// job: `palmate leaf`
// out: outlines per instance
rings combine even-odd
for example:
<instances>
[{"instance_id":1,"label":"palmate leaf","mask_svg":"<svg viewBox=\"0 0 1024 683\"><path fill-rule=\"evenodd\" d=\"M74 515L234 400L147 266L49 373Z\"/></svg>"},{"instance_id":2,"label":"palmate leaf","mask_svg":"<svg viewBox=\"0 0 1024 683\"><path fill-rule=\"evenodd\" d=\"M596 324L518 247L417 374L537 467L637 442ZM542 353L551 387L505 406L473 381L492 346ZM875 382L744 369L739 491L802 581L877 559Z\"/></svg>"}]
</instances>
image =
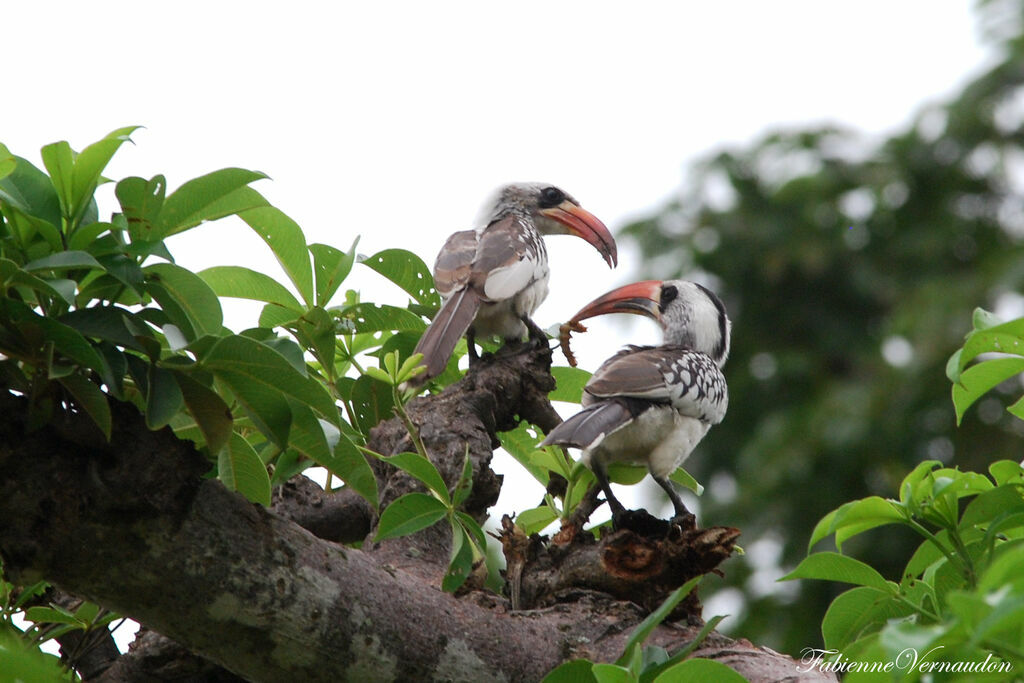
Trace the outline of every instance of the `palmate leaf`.
<instances>
[{"instance_id":1,"label":"palmate leaf","mask_svg":"<svg viewBox=\"0 0 1024 683\"><path fill-rule=\"evenodd\" d=\"M281 354L264 344L240 335L232 335L218 340L202 357L199 364L202 368L213 372L218 378L230 375L233 381L245 390L263 394L291 397L309 406L321 416L336 426L340 426L340 417L336 406L327 390L315 380L301 373L286 360Z\"/></svg>"}]
</instances>

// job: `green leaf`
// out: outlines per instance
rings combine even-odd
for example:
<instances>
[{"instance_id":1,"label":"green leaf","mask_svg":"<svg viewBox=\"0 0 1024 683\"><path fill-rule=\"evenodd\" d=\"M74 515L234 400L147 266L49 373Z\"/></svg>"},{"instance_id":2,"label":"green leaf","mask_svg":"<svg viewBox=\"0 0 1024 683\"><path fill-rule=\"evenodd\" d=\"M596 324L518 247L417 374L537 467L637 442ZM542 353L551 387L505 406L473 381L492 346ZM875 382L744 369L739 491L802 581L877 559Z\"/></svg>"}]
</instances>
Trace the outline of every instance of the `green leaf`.
<instances>
[{"instance_id":1,"label":"green leaf","mask_svg":"<svg viewBox=\"0 0 1024 683\"><path fill-rule=\"evenodd\" d=\"M593 675L592 671L594 663L587 660L578 659L567 662L557 667L546 675L541 683L597 683L597 679Z\"/></svg>"},{"instance_id":2,"label":"green leaf","mask_svg":"<svg viewBox=\"0 0 1024 683\"><path fill-rule=\"evenodd\" d=\"M375 540L379 542L386 539L409 535L431 526L442 519L447 515L448 509L443 503L433 496L424 493L412 492L404 495L394 501L385 509L381 515Z\"/></svg>"},{"instance_id":3,"label":"green leaf","mask_svg":"<svg viewBox=\"0 0 1024 683\"><path fill-rule=\"evenodd\" d=\"M215 373L233 373L246 377L251 383L289 396L308 405L333 424L340 426L338 410L326 389L315 380L300 373L279 353L266 345L243 336L233 335L218 340L201 359L201 366Z\"/></svg>"},{"instance_id":4,"label":"green leaf","mask_svg":"<svg viewBox=\"0 0 1024 683\"><path fill-rule=\"evenodd\" d=\"M359 240L358 236L347 253L325 244L315 244L309 245L309 251L313 254L316 289L316 304L322 307L327 306L329 302L350 272L356 256L356 248Z\"/></svg>"},{"instance_id":5,"label":"green leaf","mask_svg":"<svg viewBox=\"0 0 1024 683\"><path fill-rule=\"evenodd\" d=\"M434 464L427 459L417 453L407 452L386 456L367 449L360 449L365 452L409 474L422 483L430 490L434 492L447 507L452 504L447 486Z\"/></svg>"},{"instance_id":6,"label":"green leaf","mask_svg":"<svg viewBox=\"0 0 1024 683\"><path fill-rule=\"evenodd\" d=\"M1002 460L992 463L989 467L989 471L997 485L1003 485L1009 483L1024 483L1024 466L1017 462L1009 460Z\"/></svg>"},{"instance_id":7,"label":"green leaf","mask_svg":"<svg viewBox=\"0 0 1024 683\"><path fill-rule=\"evenodd\" d=\"M889 619L904 617L913 612L913 608L896 600L890 592L864 586L859 586L842 593L830 604L822 623L822 632L826 648L844 649L850 644L867 634L879 630Z\"/></svg>"},{"instance_id":8,"label":"green leaf","mask_svg":"<svg viewBox=\"0 0 1024 683\"><path fill-rule=\"evenodd\" d=\"M150 365L149 372L146 411L146 424L152 430L157 430L167 425L184 407L184 399L178 383L172 371L155 365Z\"/></svg>"},{"instance_id":9,"label":"green leaf","mask_svg":"<svg viewBox=\"0 0 1024 683\"><path fill-rule=\"evenodd\" d=\"M841 549L843 542L850 538L863 532L877 527L895 523L907 524L907 516L905 510L898 504L877 496L873 496L856 501L839 516L835 519L835 532L837 548Z\"/></svg>"},{"instance_id":10,"label":"green leaf","mask_svg":"<svg viewBox=\"0 0 1024 683\"><path fill-rule=\"evenodd\" d=\"M310 262L310 257L303 233L297 223L277 208L270 206L262 206L258 208L249 209L238 214L269 246L283 269L308 306L314 305L312 272Z\"/></svg>"},{"instance_id":11,"label":"green leaf","mask_svg":"<svg viewBox=\"0 0 1024 683\"><path fill-rule=\"evenodd\" d=\"M351 401L357 428L365 435L373 427L383 420L391 417L394 406L393 392L389 386L367 375L361 375L352 386Z\"/></svg>"},{"instance_id":12,"label":"green leaf","mask_svg":"<svg viewBox=\"0 0 1024 683\"><path fill-rule=\"evenodd\" d=\"M579 404L582 396L583 388L592 376L590 372L577 368L556 366L551 368L551 373L556 382L556 389L549 394L549 400L564 401Z\"/></svg>"},{"instance_id":13,"label":"green leaf","mask_svg":"<svg viewBox=\"0 0 1024 683\"><path fill-rule=\"evenodd\" d=\"M695 658L680 663L665 671L655 679L654 683L704 683L711 680L717 683L746 683L747 679L732 669L714 660Z\"/></svg>"},{"instance_id":14,"label":"green leaf","mask_svg":"<svg viewBox=\"0 0 1024 683\"><path fill-rule=\"evenodd\" d=\"M0 257L0 287L6 289L13 286L22 286L30 288L55 300L62 300L70 305L74 305L74 283L72 283L72 291L69 292L58 288L55 281L46 281L23 270L12 260Z\"/></svg>"},{"instance_id":15,"label":"green leaf","mask_svg":"<svg viewBox=\"0 0 1024 683\"><path fill-rule=\"evenodd\" d=\"M702 575L691 579L678 588L656 609L650 614L635 628L623 649L623 655L615 662L621 665L627 663L631 652L632 648L638 646L643 643L654 629L667 618L680 602L690 593L703 577Z\"/></svg>"},{"instance_id":16,"label":"green leaf","mask_svg":"<svg viewBox=\"0 0 1024 683\"><path fill-rule=\"evenodd\" d=\"M230 409L221 396L205 385L189 376L186 372L174 371L174 378L178 385L186 408L195 421L203 436L206 446L211 454L217 453L224 447L231 435L234 422Z\"/></svg>"},{"instance_id":17,"label":"green leaf","mask_svg":"<svg viewBox=\"0 0 1024 683\"><path fill-rule=\"evenodd\" d=\"M809 555L791 572L779 580L808 579L818 579L836 581L871 587L892 594L898 593L898 586L894 583L886 580L875 569L864 563L851 557L831 552L822 552Z\"/></svg>"},{"instance_id":18,"label":"green leaf","mask_svg":"<svg viewBox=\"0 0 1024 683\"><path fill-rule=\"evenodd\" d=\"M356 331L361 333L370 332L400 330L406 330L423 331L426 326L422 319L418 316L405 309L387 305L380 305L369 303L361 303L344 307L338 313L341 318L352 322Z\"/></svg>"},{"instance_id":19,"label":"green leaf","mask_svg":"<svg viewBox=\"0 0 1024 683\"><path fill-rule=\"evenodd\" d=\"M271 489L269 476L266 467L250 444L240 434L232 433L226 447L221 450L218 456L218 477L228 490L237 491L253 502L269 507L271 500Z\"/></svg>"},{"instance_id":20,"label":"green leaf","mask_svg":"<svg viewBox=\"0 0 1024 683\"><path fill-rule=\"evenodd\" d=\"M42 623L58 623L79 626L80 622L74 615L66 610L53 607L34 606L36 607L29 607L25 612L25 618L31 621Z\"/></svg>"},{"instance_id":21,"label":"green leaf","mask_svg":"<svg viewBox=\"0 0 1024 683\"><path fill-rule=\"evenodd\" d=\"M378 506L378 495L377 482L373 472L360 450L346 434L339 432L338 439L332 450L331 460L317 463L327 469L370 503L375 511Z\"/></svg>"},{"instance_id":22,"label":"green leaf","mask_svg":"<svg viewBox=\"0 0 1024 683\"><path fill-rule=\"evenodd\" d=\"M132 242L150 242L158 239L156 232L160 214L165 200L166 180L163 175L157 175L148 181L140 177L127 177L116 184L115 193L127 222L128 232Z\"/></svg>"},{"instance_id":23,"label":"green leaf","mask_svg":"<svg viewBox=\"0 0 1024 683\"><path fill-rule=\"evenodd\" d=\"M74 153L67 141L61 141L43 146L41 150L41 157L49 175L60 204L62 218L70 220L72 213L72 191L74 160ZM63 220L60 226L64 230Z\"/></svg>"},{"instance_id":24,"label":"green leaf","mask_svg":"<svg viewBox=\"0 0 1024 683\"><path fill-rule=\"evenodd\" d=\"M698 481L683 468L679 467L669 477L672 481L692 491L698 496L703 494L704 488Z\"/></svg>"},{"instance_id":25,"label":"green leaf","mask_svg":"<svg viewBox=\"0 0 1024 683\"><path fill-rule=\"evenodd\" d=\"M440 306L440 298L435 289L431 272L424 262L416 255L404 249L387 249L365 258L361 263L379 273L397 285L413 297L416 302L430 306Z\"/></svg>"},{"instance_id":26,"label":"green leaf","mask_svg":"<svg viewBox=\"0 0 1024 683\"><path fill-rule=\"evenodd\" d=\"M717 625L726 618L726 615L720 615L712 618L705 623L695 638L684 647L680 649L662 663L644 670L640 683L649 683L654 680L661 674L684 660L701 645L709 634L716 629Z\"/></svg>"},{"instance_id":27,"label":"green leaf","mask_svg":"<svg viewBox=\"0 0 1024 683\"><path fill-rule=\"evenodd\" d=\"M268 205L265 199L256 191L248 187L248 183L268 177L262 173L236 168L225 168L186 182L166 199L159 214L156 238L162 239L189 229L205 221L213 220L254 208Z\"/></svg>"},{"instance_id":28,"label":"green leaf","mask_svg":"<svg viewBox=\"0 0 1024 683\"><path fill-rule=\"evenodd\" d=\"M198 276L204 280L217 296L247 299L276 304L292 311L296 317L302 314L303 306L285 287L269 276L242 266L218 266L199 271Z\"/></svg>"},{"instance_id":29,"label":"green leaf","mask_svg":"<svg viewBox=\"0 0 1024 683\"><path fill-rule=\"evenodd\" d=\"M70 213L73 225L77 225L85 213L101 180L101 174L113 156L120 147L139 126L130 126L114 130L102 139L88 146L80 152L74 162L70 195Z\"/></svg>"},{"instance_id":30,"label":"green leaf","mask_svg":"<svg viewBox=\"0 0 1024 683\"><path fill-rule=\"evenodd\" d=\"M604 663L598 663L593 665L592 670L592 674L599 683L634 683L636 679L628 669L624 667L612 664Z\"/></svg>"},{"instance_id":31,"label":"green leaf","mask_svg":"<svg viewBox=\"0 0 1024 683\"><path fill-rule=\"evenodd\" d=\"M74 269L102 269L102 265L89 253L82 251L62 251L27 263L22 267L27 272L40 271L60 271Z\"/></svg>"},{"instance_id":32,"label":"green leaf","mask_svg":"<svg viewBox=\"0 0 1024 683\"><path fill-rule=\"evenodd\" d=\"M994 359L981 362L968 368L961 373L958 383L952 385L952 398L956 411L958 425L960 424L967 409L979 398L1000 383L1024 370L1024 358L1011 358Z\"/></svg>"},{"instance_id":33,"label":"green leaf","mask_svg":"<svg viewBox=\"0 0 1024 683\"><path fill-rule=\"evenodd\" d=\"M959 360L961 371L972 360L982 353L993 352L999 353L1024 354L1024 317L984 329L971 332L968 336L963 347Z\"/></svg>"},{"instance_id":34,"label":"green leaf","mask_svg":"<svg viewBox=\"0 0 1024 683\"><path fill-rule=\"evenodd\" d=\"M92 345L76 330L54 319L40 316L23 303L4 297L0 302L0 319L6 317L19 331L31 348L24 351L34 353L47 341L51 342L60 353L83 367L93 369L105 379L109 378L109 369L105 361Z\"/></svg>"},{"instance_id":35,"label":"green leaf","mask_svg":"<svg viewBox=\"0 0 1024 683\"><path fill-rule=\"evenodd\" d=\"M969 503L961 516L958 528L962 530L975 526L985 527L992 523L1001 515L1024 511L1024 496L1019 485L1010 484L1001 486L986 492L982 493Z\"/></svg>"},{"instance_id":36,"label":"green leaf","mask_svg":"<svg viewBox=\"0 0 1024 683\"><path fill-rule=\"evenodd\" d=\"M523 421L515 429L498 434L499 439L503 448L527 470L536 480L546 487L550 479L549 470L536 462L534 455L537 451L537 444L542 440L530 432L536 432L536 428L528 425Z\"/></svg>"},{"instance_id":37,"label":"green leaf","mask_svg":"<svg viewBox=\"0 0 1024 683\"><path fill-rule=\"evenodd\" d=\"M525 510L516 517L516 525L523 529L524 533L528 536L541 531L559 518L559 512L546 504L538 507Z\"/></svg>"},{"instance_id":38,"label":"green leaf","mask_svg":"<svg viewBox=\"0 0 1024 683\"><path fill-rule=\"evenodd\" d=\"M442 580L442 590L446 592L454 592L463 584L472 572L474 561L474 556L471 542L462 526L452 521L451 525L452 533L452 543L449 566Z\"/></svg>"},{"instance_id":39,"label":"green leaf","mask_svg":"<svg viewBox=\"0 0 1024 683\"><path fill-rule=\"evenodd\" d=\"M49 177L24 158L15 156L16 164L15 170L0 179L0 203L5 203L21 212L26 216L46 222L55 229L61 227L61 215L60 202Z\"/></svg>"},{"instance_id":40,"label":"green leaf","mask_svg":"<svg viewBox=\"0 0 1024 683\"><path fill-rule=\"evenodd\" d=\"M77 403L90 417L104 435L106 439L110 441L112 426L112 418L107 396L98 386L79 373L73 373L57 379L71 394Z\"/></svg>"},{"instance_id":41,"label":"green leaf","mask_svg":"<svg viewBox=\"0 0 1024 683\"><path fill-rule=\"evenodd\" d=\"M14 156L4 144L0 143L0 180L14 172L14 171L17 166L17 160Z\"/></svg>"},{"instance_id":42,"label":"green leaf","mask_svg":"<svg viewBox=\"0 0 1024 683\"><path fill-rule=\"evenodd\" d=\"M159 263L144 268L148 291L159 303L170 319L185 333L189 340L193 341L204 335L218 335L222 332L223 316L217 295L198 275L176 265L168 263Z\"/></svg>"}]
</instances>

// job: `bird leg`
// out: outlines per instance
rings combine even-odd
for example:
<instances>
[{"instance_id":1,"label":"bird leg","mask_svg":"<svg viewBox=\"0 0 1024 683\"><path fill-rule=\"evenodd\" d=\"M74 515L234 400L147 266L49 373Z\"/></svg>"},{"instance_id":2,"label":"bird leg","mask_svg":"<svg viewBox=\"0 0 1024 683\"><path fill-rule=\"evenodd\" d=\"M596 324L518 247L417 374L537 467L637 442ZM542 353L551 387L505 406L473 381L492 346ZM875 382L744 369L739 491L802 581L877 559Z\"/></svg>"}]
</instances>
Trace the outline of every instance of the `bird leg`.
<instances>
[{"instance_id":1,"label":"bird leg","mask_svg":"<svg viewBox=\"0 0 1024 683\"><path fill-rule=\"evenodd\" d=\"M480 358L475 345L475 330L471 325L466 332L467 348L470 366L475 365L480 359Z\"/></svg>"},{"instance_id":2,"label":"bird leg","mask_svg":"<svg viewBox=\"0 0 1024 683\"><path fill-rule=\"evenodd\" d=\"M625 507L620 503L614 495L611 489L609 480L604 465L595 460L591 460L591 467L599 486L604 493L610 509L612 513L613 527L615 524L615 519L621 515L626 511Z\"/></svg>"},{"instance_id":3,"label":"bird leg","mask_svg":"<svg viewBox=\"0 0 1024 683\"><path fill-rule=\"evenodd\" d=\"M539 348L545 348L550 346L547 333L526 315L524 315L520 318L526 326L529 332L529 340L535 344Z\"/></svg>"},{"instance_id":4,"label":"bird leg","mask_svg":"<svg viewBox=\"0 0 1024 683\"><path fill-rule=\"evenodd\" d=\"M668 478L661 476L657 476L652 473L652 478L665 490L673 504L675 513L673 519L677 520L684 521L686 526L695 527L695 516L689 512L678 493Z\"/></svg>"}]
</instances>

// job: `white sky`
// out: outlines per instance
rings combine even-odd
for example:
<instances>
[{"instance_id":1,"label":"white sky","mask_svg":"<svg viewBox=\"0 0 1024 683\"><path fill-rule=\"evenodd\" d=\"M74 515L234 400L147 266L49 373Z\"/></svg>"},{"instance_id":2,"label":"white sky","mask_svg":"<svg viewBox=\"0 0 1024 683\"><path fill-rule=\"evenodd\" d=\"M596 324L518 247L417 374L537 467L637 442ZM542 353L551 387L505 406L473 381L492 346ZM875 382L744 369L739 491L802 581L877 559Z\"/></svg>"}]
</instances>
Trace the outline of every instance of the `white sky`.
<instances>
[{"instance_id":1,"label":"white sky","mask_svg":"<svg viewBox=\"0 0 1024 683\"><path fill-rule=\"evenodd\" d=\"M37 163L40 146L64 138L77 150L120 126L144 124L107 170L110 177L165 173L172 189L190 178L228 165L262 170L274 179L254 186L302 225L308 240L347 248L357 234L363 254L398 245L418 253L429 265L448 233L468 227L491 188L511 180L556 182L614 229L657 206L679 187L686 162L725 143L745 143L772 126L832 122L879 134L907 124L922 103L950 96L978 71L985 58L968 0L862 0L858 3L782 0L771 2L633 2L462 2L36 2L5 3L0 20L4 61L0 142ZM551 238L552 295L535 317L545 327L566 319L593 296L636 277L636 254L620 249L620 270L609 272L596 251L575 239ZM223 263L280 273L262 241L242 226L213 223L169 243L180 264L195 270ZM592 369L626 338L595 320L596 333L576 342L582 366ZM404 305L405 296L364 272L354 280L369 298ZM255 323L255 308L228 317L235 330ZM631 327L636 342L655 342L655 328Z\"/></svg>"}]
</instances>

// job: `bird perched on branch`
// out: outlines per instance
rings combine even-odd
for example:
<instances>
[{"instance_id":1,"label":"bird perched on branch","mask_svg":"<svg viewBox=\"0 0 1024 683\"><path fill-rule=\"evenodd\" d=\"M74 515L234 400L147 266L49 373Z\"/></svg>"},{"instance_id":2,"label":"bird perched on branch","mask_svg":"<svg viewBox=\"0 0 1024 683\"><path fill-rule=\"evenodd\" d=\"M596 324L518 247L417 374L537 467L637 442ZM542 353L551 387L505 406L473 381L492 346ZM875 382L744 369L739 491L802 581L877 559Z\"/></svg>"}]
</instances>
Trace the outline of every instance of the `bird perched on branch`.
<instances>
[{"instance_id":1,"label":"bird perched on branch","mask_svg":"<svg viewBox=\"0 0 1024 683\"><path fill-rule=\"evenodd\" d=\"M727 384L721 370L730 348L731 323L719 298L707 288L687 280L637 282L606 293L583 308L568 325L579 331L585 331L578 321L603 314L618 312L640 314L656 319L662 327L664 338L661 346L628 346L604 362L586 384L582 399L583 410L554 428L541 445L558 445L583 449L581 461L592 470L613 512L613 522L626 511L610 489L606 465L615 462L646 464L653 478L670 495L677 519L689 514L669 479L713 425L723 420L728 404Z\"/></svg>"},{"instance_id":2,"label":"bird perched on branch","mask_svg":"<svg viewBox=\"0 0 1024 683\"><path fill-rule=\"evenodd\" d=\"M519 340L528 335L539 342L547 343L545 333L529 318L547 295L549 270L543 235L571 234L584 239L599 251L612 268L617 262L616 244L607 227L569 195L557 187L536 183L517 183L500 187L485 208L484 217L476 229L458 232L450 236L437 257L434 268L435 287L444 301L438 313L417 344L414 352L425 354L421 364L428 369L410 382L413 386L420 385L443 371L459 339L465 334L468 338L471 361L477 358L474 342L475 337L500 337L506 341Z\"/></svg>"}]
</instances>

